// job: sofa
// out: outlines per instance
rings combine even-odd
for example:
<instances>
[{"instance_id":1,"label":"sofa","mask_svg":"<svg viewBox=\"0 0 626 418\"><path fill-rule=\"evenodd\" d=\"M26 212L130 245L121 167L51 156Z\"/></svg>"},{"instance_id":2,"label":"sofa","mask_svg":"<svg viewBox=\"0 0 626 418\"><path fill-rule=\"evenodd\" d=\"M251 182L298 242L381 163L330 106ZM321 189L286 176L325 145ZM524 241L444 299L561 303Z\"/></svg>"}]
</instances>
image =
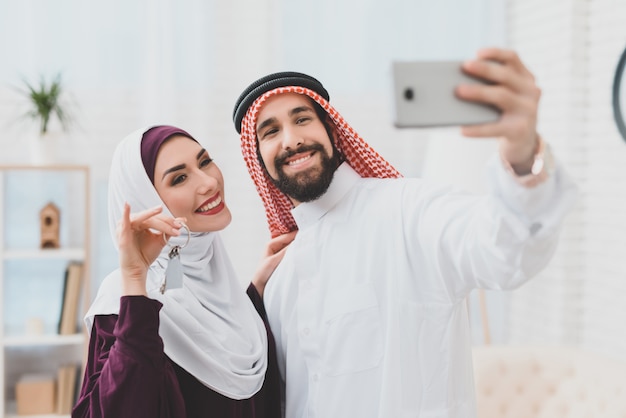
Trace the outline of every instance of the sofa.
<instances>
[{"instance_id":1,"label":"sofa","mask_svg":"<svg viewBox=\"0 0 626 418\"><path fill-rule=\"evenodd\" d=\"M626 418L626 363L584 350L566 347L541 347L495 346L488 345L473 347L474 372L476 385L478 418Z\"/></svg>"}]
</instances>

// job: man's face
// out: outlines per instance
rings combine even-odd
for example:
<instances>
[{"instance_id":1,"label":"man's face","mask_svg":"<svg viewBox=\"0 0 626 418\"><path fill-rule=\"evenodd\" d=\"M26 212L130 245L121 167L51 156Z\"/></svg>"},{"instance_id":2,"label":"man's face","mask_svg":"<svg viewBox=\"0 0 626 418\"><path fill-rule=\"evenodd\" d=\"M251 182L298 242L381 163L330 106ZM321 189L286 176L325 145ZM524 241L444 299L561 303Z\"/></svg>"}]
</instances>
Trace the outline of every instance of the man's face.
<instances>
[{"instance_id":1,"label":"man's face","mask_svg":"<svg viewBox=\"0 0 626 418\"><path fill-rule=\"evenodd\" d=\"M286 93L268 98L258 114L256 129L259 151L263 163L269 175L280 190L289 196L294 204L314 200L324 194L332 180L333 174L338 165L338 157L325 126L316 113L311 100L307 96L294 93Z\"/></svg>"}]
</instances>

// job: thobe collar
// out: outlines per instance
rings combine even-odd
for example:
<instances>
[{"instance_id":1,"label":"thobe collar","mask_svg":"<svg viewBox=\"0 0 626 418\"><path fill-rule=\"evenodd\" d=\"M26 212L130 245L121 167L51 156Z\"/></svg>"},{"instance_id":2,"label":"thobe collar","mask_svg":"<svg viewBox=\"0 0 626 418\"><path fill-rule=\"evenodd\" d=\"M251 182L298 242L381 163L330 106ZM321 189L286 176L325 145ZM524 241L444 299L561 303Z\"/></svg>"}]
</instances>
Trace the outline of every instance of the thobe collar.
<instances>
[{"instance_id":1,"label":"thobe collar","mask_svg":"<svg viewBox=\"0 0 626 418\"><path fill-rule=\"evenodd\" d=\"M299 229L303 229L317 221L338 203L350 190L361 177L348 163L344 162L336 170L328 190L319 198L310 202L305 202L300 204L292 210L292 214Z\"/></svg>"}]
</instances>

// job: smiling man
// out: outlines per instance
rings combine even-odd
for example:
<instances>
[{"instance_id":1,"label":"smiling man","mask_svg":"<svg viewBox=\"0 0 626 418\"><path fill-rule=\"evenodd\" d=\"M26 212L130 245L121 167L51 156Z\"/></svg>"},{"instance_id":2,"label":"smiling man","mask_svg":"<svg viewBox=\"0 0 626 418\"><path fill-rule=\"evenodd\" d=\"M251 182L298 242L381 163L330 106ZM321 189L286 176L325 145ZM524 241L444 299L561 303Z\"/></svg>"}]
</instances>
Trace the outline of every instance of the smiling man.
<instances>
[{"instance_id":1,"label":"smiling man","mask_svg":"<svg viewBox=\"0 0 626 418\"><path fill-rule=\"evenodd\" d=\"M500 158L493 158L489 167L490 195L480 197L426 183L420 179L405 179L366 143L329 103L329 94L319 81L305 74L290 72L271 74L252 83L238 98L234 112L235 127L241 135L242 151L251 176L264 203L272 236L298 229L298 234L265 288L264 301L277 345L280 372L285 384L285 416L290 418L373 417L471 418L476 416L471 358L471 342L465 297L474 288L511 289L521 285L546 266L555 250L561 222L576 198L576 188L560 166L550 164L549 150L536 131L536 117L540 93L531 74L513 51L487 48L463 66L467 72L494 82L487 86L459 86L457 93L461 98L487 103L502 109L501 119L492 124L462 127L468 137L498 137Z\"/></svg>"}]
</instances>

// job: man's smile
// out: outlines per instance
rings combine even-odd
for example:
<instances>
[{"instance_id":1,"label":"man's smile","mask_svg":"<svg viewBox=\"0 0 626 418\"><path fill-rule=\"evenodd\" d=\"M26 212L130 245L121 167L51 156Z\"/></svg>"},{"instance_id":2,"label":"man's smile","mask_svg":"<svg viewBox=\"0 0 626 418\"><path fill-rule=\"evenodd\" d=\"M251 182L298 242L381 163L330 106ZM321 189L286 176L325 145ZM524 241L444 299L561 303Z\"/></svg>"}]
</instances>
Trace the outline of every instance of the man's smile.
<instances>
[{"instance_id":1,"label":"man's smile","mask_svg":"<svg viewBox=\"0 0 626 418\"><path fill-rule=\"evenodd\" d=\"M291 167L297 167L310 160L315 153L314 151L310 151L312 152L304 153L299 153L293 156L286 159L285 160L285 165L287 165Z\"/></svg>"}]
</instances>

